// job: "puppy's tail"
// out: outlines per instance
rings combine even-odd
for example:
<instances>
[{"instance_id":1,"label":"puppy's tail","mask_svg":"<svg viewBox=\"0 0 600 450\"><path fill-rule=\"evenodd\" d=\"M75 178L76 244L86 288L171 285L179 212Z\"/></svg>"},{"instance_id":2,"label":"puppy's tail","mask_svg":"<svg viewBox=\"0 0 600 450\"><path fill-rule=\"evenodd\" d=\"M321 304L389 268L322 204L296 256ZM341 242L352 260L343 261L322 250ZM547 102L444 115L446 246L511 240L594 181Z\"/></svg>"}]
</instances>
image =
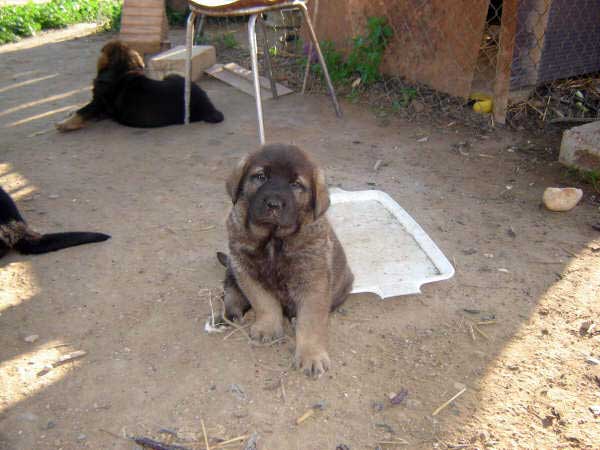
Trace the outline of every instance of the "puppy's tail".
<instances>
[{"instance_id":1,"label":"puppy's tail","mask_svg":"<svg viewBox=\"0 0 600 450\"><path fill-rule=\"evenodd\" d=\"M217 252L217 257L220 263L226 268L228 268L229 262L229 256L226 254L222 252Z\"/></svg>"},{"instance_id":2,"label":"puppy's tail","mask_svg":"<svg viewBox=\"0 0 600 450\"><path fill-rule=\"evenodd\" d=\"M104 241L110 238L110 236L102 233L84 232L64 232L62 233L57 233L38 235L27 234L14 245L14 249L23 254L39 254L51 252L79 245Z\"/></svg>"}]
</instances>

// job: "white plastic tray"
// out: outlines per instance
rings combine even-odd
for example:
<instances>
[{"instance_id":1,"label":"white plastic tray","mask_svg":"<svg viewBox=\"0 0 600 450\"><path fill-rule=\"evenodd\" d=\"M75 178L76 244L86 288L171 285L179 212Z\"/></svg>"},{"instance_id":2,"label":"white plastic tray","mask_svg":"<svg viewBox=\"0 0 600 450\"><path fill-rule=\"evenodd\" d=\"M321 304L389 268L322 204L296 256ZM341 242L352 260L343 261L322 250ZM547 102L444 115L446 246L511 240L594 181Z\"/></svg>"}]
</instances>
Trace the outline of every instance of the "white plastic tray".
<instances>
[{"instance_id":1,"label":"white plastic tray","mask_svg":"<svg viewBox=\"0 0 600 450\"><path fill-rule=\"evenodd\" d=\"M352 192L334 188L330 190L331 204L328 214L331 223L346 252L350 267L355 276L354 287L352 293L375 293L383 299L396 296L420 293L420 287L424 284L451 278L455 272L453 267L441 251L409 214L388 195L382 191L372 190Z\"/></svg>"}]
</instances>

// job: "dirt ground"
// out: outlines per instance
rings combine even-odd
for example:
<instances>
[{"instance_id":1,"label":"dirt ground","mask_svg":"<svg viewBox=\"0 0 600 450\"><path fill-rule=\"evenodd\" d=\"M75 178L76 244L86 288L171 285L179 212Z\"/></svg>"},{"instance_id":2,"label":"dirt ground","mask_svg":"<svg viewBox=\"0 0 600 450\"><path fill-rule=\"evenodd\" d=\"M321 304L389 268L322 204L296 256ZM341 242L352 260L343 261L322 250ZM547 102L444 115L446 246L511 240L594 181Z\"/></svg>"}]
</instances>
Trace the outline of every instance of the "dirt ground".
<instances>
[{"instance_id":1,"label":"dirt ground","mask_svg":"<svg viewBox=\"0 0 600 450\"><path fill-rule=\"evenodd\" d=\"M485 133L451 124L443 127L378 119L363 107L342 102L346 117L337 120L326 97L291 95L265 104L268 141L294 142L313 153L326 169L330 184L351 190L378 188L390 194L415 218L456 266L455 278L423 287L423 294L382 301L372 295L355 295L330 319L331 372L314 382L291 368L293 340L273 347L253 347L239 332L230 336L204 333L203 326L224 276L214 252L225 248L224 219L229 205L223 182L237 159L257 145L253 99L215 80L200 81L227 118L221 125L198 124L147 130L127 128L107 120L72 134L57 134L52 125L88 99L98 51L111 34L72 38L51 34L0 48L0 184L14 196L27 219L39 231L87 229L111 233L110 241L34 257L13 254L0 260L0 449L139 449L127 436L147 436L197 449L204 448L203 423L213 450L220 440L257 433L259 450L486 448L505 449L600 448L600 419L590 407L600 404L600 367L589 357L600 358L600 336L589 324L600 321L600 234L589 226L599 218L599 202L588 186L583 202L569 213L550 213L539 206L544 187L565 183L564 170L555 162L556 140L535 141L523 135L499 131ZM75 350L87 351L84 357L45 372L46 365ZM405 389L409 396L395 406L387 396ZM434 417L435 409L465 388L464 393ZM312 408L314 413L298 426L295 420ZM373 169L377 159L384 161L377 173ZM40 336L34 343L24 341L30 335Z\"/></svg>"}]
</instances>

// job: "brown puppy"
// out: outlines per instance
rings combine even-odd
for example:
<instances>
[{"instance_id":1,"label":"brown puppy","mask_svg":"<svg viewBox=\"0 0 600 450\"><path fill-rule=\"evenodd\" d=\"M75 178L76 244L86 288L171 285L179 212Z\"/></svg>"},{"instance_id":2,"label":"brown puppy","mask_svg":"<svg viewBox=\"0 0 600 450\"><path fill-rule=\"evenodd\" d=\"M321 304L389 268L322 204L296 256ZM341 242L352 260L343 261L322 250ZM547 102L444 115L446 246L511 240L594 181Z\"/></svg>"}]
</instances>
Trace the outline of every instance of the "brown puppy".
<instances>
[{"instance_id":1,"label":"brown puppy","mask_svg":"<svg viewBox=\"0 0 600 450\"><path fill-rule=\"evenodd\" d=\"M323 173L303 151L294 146L277 144L266 146L244 158L233 172L227 182L227 190L233 203L227 222L230 257L221 254L219 258L228 268L225 284L225 315L231 319L239 319L250 308L255 309L256 319L250 330L253 339L268 341L283 337L283 314L290 318L297 316L295 363L308 375L319 376L329 368L330 362L327 350L327 332L329 312L344 302L352 288L353 276L347 264L345 253L325 215L330 203L328 192Z\"/></svg>"}]
</instances>

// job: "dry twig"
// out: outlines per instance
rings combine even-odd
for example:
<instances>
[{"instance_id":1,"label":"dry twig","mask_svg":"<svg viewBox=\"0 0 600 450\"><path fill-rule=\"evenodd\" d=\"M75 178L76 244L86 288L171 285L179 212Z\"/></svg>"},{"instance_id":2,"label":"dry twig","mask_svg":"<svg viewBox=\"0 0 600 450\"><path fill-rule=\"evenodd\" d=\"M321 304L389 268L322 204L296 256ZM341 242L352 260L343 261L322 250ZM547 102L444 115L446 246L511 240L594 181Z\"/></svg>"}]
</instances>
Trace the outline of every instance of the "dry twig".
<instances>
[{"instance_id":1,"label":"dry twig","mask_svg":"<svg viewBox=\"0 0 600 450\"><path fill-rule=\"evenodd\" d=\"M449 405L466 391L466 387L462 389L459 392L451 398L436 409L432 414L432 416L435 416Z\"/></svg>"},{"instance_id":2,"label":"dry twig","mask_svg":"<svg viewBox=\"0 0 600 450\"><path fill-rule=\"evenodd\" d=\"M205 425L203 419L201 419L201 424L204 438L205 446L206 450L210 450L210 447L208 441L208 437L206 431Z\"/></svg>"}]
</instances>

